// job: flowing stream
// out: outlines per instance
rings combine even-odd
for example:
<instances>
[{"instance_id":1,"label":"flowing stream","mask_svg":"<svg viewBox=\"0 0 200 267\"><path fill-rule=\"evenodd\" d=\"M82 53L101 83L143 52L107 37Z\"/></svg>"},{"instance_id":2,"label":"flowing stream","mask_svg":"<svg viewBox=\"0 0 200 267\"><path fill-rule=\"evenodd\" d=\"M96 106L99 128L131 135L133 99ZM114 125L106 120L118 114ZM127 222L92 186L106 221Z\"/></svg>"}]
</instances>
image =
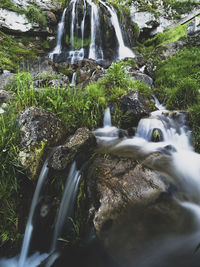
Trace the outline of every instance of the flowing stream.
<instances>
[{"instance_id":1,"label":"flowing stream","mask_svg":"<svg viewBox=\"0 0 200 267\"><path fill-rule=\"evenodd\" d=\"M166 111L163 106L158 101L157 105L161 109L151 113L151 117L142 119L139 122L135 136L129 138L125 137L121 138L117 138L117 129L111 125L111 121L108 108L105 112L104 121L104 127L94 131L99 146L109 153L124 157L131 157L136 159L144 159L156 152L159 152L165 160L162 162L162 158L150 157L150 161L146 161L146 166L170 176L174 183L178 185L187 197L187 201L180 199L176 199L179 204L190 212L194 222L192 233L179 236L170 236L166 239L162 240L162 248L154 250L153 249L148 253L144 251L143 256L136 262L134 266L145 267L152 267L163 266L172 267L176 266L176 256L174 253L180 254L183 250L186 256L194 253L195 246L200 242L200 155L194 152L191 142L191 133L189 129L186 125L186 115L183 113ZM182 266L194 267L198 261L196 256L188 256ZM155 130L160 132L160 142L152 142L152 137ZM170 257L165 255L173 255L175 261L169 263ZM191 258L195 260L192 264L187 260ZM145 255L148 260L145 262Z\"/></svg>"}]
</instances>

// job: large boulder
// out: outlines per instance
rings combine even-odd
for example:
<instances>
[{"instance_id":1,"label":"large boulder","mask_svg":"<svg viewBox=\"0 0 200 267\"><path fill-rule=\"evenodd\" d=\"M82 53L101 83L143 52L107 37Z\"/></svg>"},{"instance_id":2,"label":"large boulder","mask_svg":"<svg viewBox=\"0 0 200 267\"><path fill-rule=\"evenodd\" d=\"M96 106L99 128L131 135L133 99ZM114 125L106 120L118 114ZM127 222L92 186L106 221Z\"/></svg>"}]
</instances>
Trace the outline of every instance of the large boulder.
<instances>
[{"instance_id":1,"label":"large boulder","mask_svg":"<svg viewBox=\"0 0 200 267\"><path fill-rule=\"evenodd\" d=\"M18 120L18 124L20 129L21 141L22 149L19 154L19 158L23 166L27 169L27 173L29 174L30 178L36 178L39 170L41 166L41 162L45 154L46 148L50 146L54 146L60 143L66 135L66 130L59 119L52 113L43 109L35 107L30 107L21 113Z\"/></svg>"},{"instance_id":2,"label":"large boulder","mask_svg":"<svg viewBox=\"0 0 200 267\"><path fill-rule=\"evenodd\" d=\"M65 144L58 147L56 149L49 161L49 166L55 170L63 170L76 159L77 163L87 160L91 152L94 148L96 144L96 141L94 135L86 128L79 128L75 133L74 135L69 138L68 139L65 143Z\"/></svg>"},{"instance_id":3,"label":"large boulder","mask_svg":"<svg viewBox=\"0 0 200 267\"><path fill-rule=\"evenodd\" d=\"M183 234L186 230L189 231L191 226L187 217L188 213L179 204L175 199L178 189L175 185L169 181L167 175L157 173L136 160L128 158L121 158L109 155L96 155L91 161L87 169L87 184L89 201L90 205L89 214L93 221L94 227L97 235L110 255L119 263L123 266L133 266L134 262L140 254L144 255L144 251L157 247L163 243L156 242L172 234Z\"/></svg>"},{"instance_id":4,"label":"large boulder","mask_svg":"<svg viewBox=\"0 0 200 267\"><path fill-rule=\"evenodd\" d=\"M10 32L19 33L23 33L28 32L33 29L32 25L24 14L20 14L16 12L11 11L0 8L0 29L6 30Z\"/></svg>"}]
</instances>

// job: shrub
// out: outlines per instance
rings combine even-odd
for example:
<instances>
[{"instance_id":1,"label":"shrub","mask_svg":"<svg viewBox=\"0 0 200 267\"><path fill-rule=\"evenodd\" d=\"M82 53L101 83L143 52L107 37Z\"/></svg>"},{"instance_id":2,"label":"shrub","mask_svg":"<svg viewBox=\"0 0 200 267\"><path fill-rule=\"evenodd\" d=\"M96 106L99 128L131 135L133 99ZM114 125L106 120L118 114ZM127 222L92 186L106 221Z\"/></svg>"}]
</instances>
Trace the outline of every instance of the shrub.
<instances>
[{"instance_id":1,"label":"shrub","mask_svg":"<svg viewBox=\"0 0 200 267\"><path fill-rule=\"evenodd\" d=\"M31 5L33 6L29 6L26 12L26 15L30 22L34 23L34 22L39 24L42 27L46 27L47 25L46 15L42 12L35 6Z\"/></svg>"}]
</instances>

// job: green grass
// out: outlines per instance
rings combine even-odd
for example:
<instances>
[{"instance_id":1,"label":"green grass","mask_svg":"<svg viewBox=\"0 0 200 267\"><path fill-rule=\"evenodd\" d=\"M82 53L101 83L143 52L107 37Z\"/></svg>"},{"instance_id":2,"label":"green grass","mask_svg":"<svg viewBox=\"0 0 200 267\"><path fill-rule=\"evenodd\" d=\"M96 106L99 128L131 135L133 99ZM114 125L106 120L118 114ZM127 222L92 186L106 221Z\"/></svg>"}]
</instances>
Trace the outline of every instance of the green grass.
<instances>
[{"instance_id":1,"label":"green grass","mask_svg":"<svg viewBox=\"0 0 200 267\"><path fill-rule=\"evenodd\" d=\"M31 50L27 50L29 49L19 47L18 43L15 41L14 37L8 35L0 31L0 69L4 69L16 71L20 62L26 60L24 59L28 59L35 58L35 53Z\"/></svg>"},{"instance_id":2,"label":"green grass","mask_svg":"<svg viewBox=\"0 0 200 267\"><path fill-rule=\"evenodd\" d=\"M19 203L20 199L18 190L19 188L18 184L19 180L18 180L22 173L22 169L18 161L19 143L19 132L16 127L16 111L12 108L10 108L8 113L0 115L0 129L1 133L0 142L0 147L1 151L0 156L1 174L0 181L0 215L1 219L0 230L0 240L1 246L8 241L12 243L17 241L20 236L18 230L18 219L17 210Z\"/></svg>"},{"instance_id":3,"label":"green grass","mask_svg":"<svg viewBox=\"0 0 200 267\"><path fill-rule=\"evenodd\" d=\"M0 0L0 8L1 8L12 11L19 13L25 13L25 10L16 6L15 5L13 2L14 1L6 0Z\"/></svg>"}]
</instances>

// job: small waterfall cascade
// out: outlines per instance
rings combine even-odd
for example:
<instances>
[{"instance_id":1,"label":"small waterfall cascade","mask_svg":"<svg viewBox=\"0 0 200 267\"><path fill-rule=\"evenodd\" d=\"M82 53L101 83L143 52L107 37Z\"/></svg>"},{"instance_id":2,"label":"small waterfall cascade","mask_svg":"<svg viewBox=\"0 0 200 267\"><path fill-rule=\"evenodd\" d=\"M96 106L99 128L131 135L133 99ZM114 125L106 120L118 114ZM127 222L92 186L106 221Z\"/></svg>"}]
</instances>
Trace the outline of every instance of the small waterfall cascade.
<instances>
[{"instance_id":1,"label":"small waterfall cascade","mask_svg":"<svg viewBox=\"0 0 200 267\"><path fill-rule=\"evenodd\" d=\"M77 73L75 71L72 76L72 80L70 84L70 86L75 86L76 85L76 81Z\"/></svg>"},{"instance_id":2,"label":"small waterfall cascade","mask_svg":"<svg viewBox=\"0 0 200 267\"><path fill-rule=\"evenodd\" d=\"M75 46L75 32L77 29L77 27L79 27L77 19L76 6L78 2L78 0L72 0L71 4L72 6L71 22L70 29L70 37L71 49L69 52L69 60L71 64L72 64L77 61L82 60L84 57L84 47L83 49L84 43L84 32L85 26L86 8L86 4L85 0L83 2L83 15L82 20L80 25L81 31L81 47L80 49L76 49Z\"/></svg>"},{"instance_id":3,"label":"small waterfall cascade","mask_svg":"<svg viewBox=\"0 0 200 267\"><path fill-rule=\"evenodd\" d=\"M190 138L191 134L189 129L186 125L186 118L184 113L166 111L161 109L152 113L149 118L141 119L138 126L135 136L118 138L118 142L113 142L113 139L109 139L112 132L111 127L106 133L104 130L104 135L100 135L101 129L94 131L97 141L100 147L106 146L108 150L101 150L115 155L129 157L136 159L145 159L149 156L150 160L147 166L156 171L167 174L176 186L181 189L181 193L184 193L184 198L178 195L176 196L175 201L191 213L191 218L193 218L193 225L192 232L180 235L174 235L167 237L162 240L162 248L158 253L157 249L153 250L147 254L146 258L149 257L146 263L143 258L139 258L139 263L136 261L136 266L148 267L161 266L172 266L166 264L162 265L162 261L166 259L170 253L175 256L176 251L181 251L183 248L186 254L190 256L186 259L190 260L194 251L196 246L199 244L200 224L200 154L194 152L192 147ZM162 139L158 142L153 142L151 137L154 129L158 129L162 134ZM161 157L157 157L155 151L160 153ZM107 117L108 110L106 110L105 117ZM155 158L150 156L155 153ZM162 157L167 160L161 161ZM193 266L189 264L183 266ZM172 267L175 266L173 262ZM198 262L198 256L196 262Z\"/></svg>"},{"instance_id":4,"label":"small waterfall cascade","mask_svg":"<svg viewBox=\"0 0 200 267\"><path fill-rule=\"evenodd\" d=\"M22 267L26 266L25 264L28 253L29 248L32 234L33 228L33 218L34 214L39 198L40 193L43 185L47 177L49 168L48 169L47 163L48 165L48 159L47 159L44 164L39 177L35 192L33 197L31 206L27 223L21 251L19 259L18 267Z\"/></svg>"},{"instance_id":5,"label":"small waterfall cascade","mask_svg":"<svg viewBox=\"0 0 200 267\"><path fill-rule=\"evenodd\" d=\"M96 4L90 0L87 0L87 1L91 7L91 41L89 51L89 55L88 57L97 61L99 60L103 60L103 52L101 44L101 40L99 40L100 34L100 30L99 13L98 8Z\"/></svg>"},{"instance_id":6,"label":"small waterfall cascade","mask_svg":"<svg viewBox=\"0 0 200 267\"><path fill-rule=\"evenodd\" d=\"M66 183L64 191L59 210L57 217L52 243L50 253L54 252L57 247L57 243L58 239L60 236L62 229L67 217L71 216L72 211L78 188L79 182L81 177L80 172L81 171L76 169L76 163L74 162L71 167Z\"/></svg>"},{"instance_id":7,"label":"small waterfall cascade","mask_svg":"<svg viewBox=\"0 0 200 267\"><path fill-rule=\"evenodd\" d=\"M100 0L100 3L106 7L109 12L111 16L111 22L115 30L116 36L118 43L118 54L117 59L121 60L127 57L134 58L135 56L135 55L131 49L126 46L125 46L123 38L122 33L119 22L117 15L117 14L114 8L107 3L104 2Z\"/></svg>"},{"instance_id":8,"label":"small waterfall cascade","mask_svg":"<svg viewBox=\"0 0 200 267\"><path fill-rule=\"evenodd\" d=\"M100 1L101 6L97 5L94 0L71 0L68 6L70 7L71 12L70 17L70 21L65 23L66 17L66 8L64 9L60 23L58 24L57 33L57 43L53 51L49 53L49 57L57 61L66 61L72 64L77 61L87 58L92 59L98 62L103 63L109 56L109 60L120 60L129 57L134 58L135 56L134 52L124 44L122 32L118 18L115 10L112 5L102 1ZM111 14L110 15L109 21L110 19L112 26L111 32L113 28L115 33L118 48L117 49L117 56L114 55L115 51L111 52L112 55L106 52L107 46L104 44L106 39L106 33L101 29L105 28L105 25L101 25L107 21L101 16L104 16L102 9L109 11L105 13ZM66 39L64 43L64 34L67 31ZM110 46L111 50L114 48Z\"/></svg>"},{"instance_id":9,"label":"small waterfall cascade","mask_svg":"<svg viewBox=\"0 0 200 267\"><path fill-rule=\"evenodd\" d=\"M55 47L52 52L49 53L49 56L52 60L54 55L55 54L60 54L62 49L62 39L64 31L65 23L65 17L67 8L66 7L63 11L62 15L61 20L58 25L57 30L57 43Z\"/></svg>"},{"instance_id":10,"label":"small waterfall cascade","mask_svg":"<svg viewBox=\"0 0 200 267\"><path fill-rule=\"evenodd\" d=\"M112 126L111 117L110 108L107 108L105 111L104 120L104 124L103 122L104 127L108 126L111 127Z\"/></svg>"},{"instance_id":11,"label":"small waterfall cascade","mask_svg":"<svg viewBox=\"0 0 200 267\"><path fill-rule=\"evenodd\" d=\"M33 229L34 228L33 223L33 219L35 212L39 199L41 190L46 180L49 171L48 164L48 157L44 163L44 164L40 173L35 191L33 197L27 222L24 235L21 252L19 256L6 260L0 260L0 266L3 267L35 267L37 266L44 260L48 257L48 254L44 253L45 254L39 254L41 253L37 252L30 256L28 256L29 249L31 241Z\"/></svg>"}]
</instances>

